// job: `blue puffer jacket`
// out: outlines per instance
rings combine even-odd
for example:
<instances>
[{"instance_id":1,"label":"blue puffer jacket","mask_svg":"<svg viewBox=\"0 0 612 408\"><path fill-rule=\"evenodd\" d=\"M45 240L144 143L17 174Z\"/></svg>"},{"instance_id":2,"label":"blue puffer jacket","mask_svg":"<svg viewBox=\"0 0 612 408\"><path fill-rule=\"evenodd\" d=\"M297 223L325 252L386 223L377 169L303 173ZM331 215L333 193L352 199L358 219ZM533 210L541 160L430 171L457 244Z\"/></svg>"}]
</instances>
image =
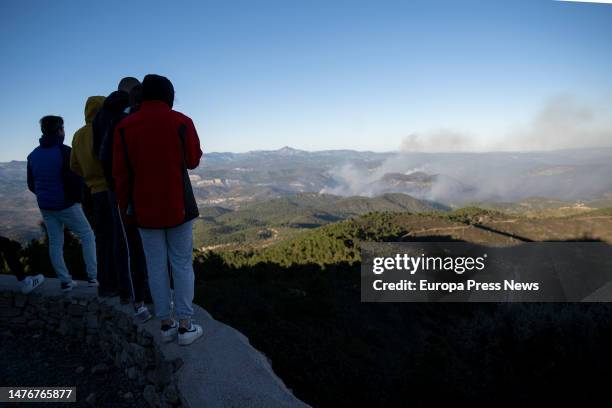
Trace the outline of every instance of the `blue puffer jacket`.
<instances>
[{"instance_id":1,"label":"blue puffer jacket","mask_svg":"<svg viewBox=\"0 0 612 408\"><path fill-rule=\"evenodd\" d=\"M59 140L43 136L40 140L40 146L36 148L27 157L28 187L36 196L39 208L47 210L60 210L68 208L81 200L83 188L83 182L81 178L71 171L69 167L71 148L65 145Z\"/></svg>"}]
</instances>

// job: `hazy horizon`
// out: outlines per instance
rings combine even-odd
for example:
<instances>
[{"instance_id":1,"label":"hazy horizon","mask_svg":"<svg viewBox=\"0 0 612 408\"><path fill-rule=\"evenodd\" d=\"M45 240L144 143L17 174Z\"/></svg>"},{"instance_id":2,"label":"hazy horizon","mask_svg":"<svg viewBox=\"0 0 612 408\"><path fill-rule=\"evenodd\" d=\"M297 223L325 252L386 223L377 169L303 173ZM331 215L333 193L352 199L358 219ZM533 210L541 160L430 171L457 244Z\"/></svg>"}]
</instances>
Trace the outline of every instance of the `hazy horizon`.
<instances>
[{"instance_id":1,"label":"hazy horizon","mask_svg":"<svg viewBox=\"0 0 612 408\"><path fill-rule=\"evenodd\" d=\"M476 151L407 151L398 149L396 150L361 150L349 148L310 150L296 148L292 146L287 145L276 148L239 151L216 151L204 152L202 159L204 160L208 154L239 154L272 153L281 151L285 149L290 149L299 152L314 154L324 152L336 152L349 151L359 153L388 154L392 155L411 154L438 155L467 154L481 155L492 154L525 154L550 153L572 151L612 150L612 146L569 147L571 148L520 150L498 150ZM13 162L27 162L26 158L20 158L22 159L0 160L2 164Z\"/></svg>"}]
</instances>

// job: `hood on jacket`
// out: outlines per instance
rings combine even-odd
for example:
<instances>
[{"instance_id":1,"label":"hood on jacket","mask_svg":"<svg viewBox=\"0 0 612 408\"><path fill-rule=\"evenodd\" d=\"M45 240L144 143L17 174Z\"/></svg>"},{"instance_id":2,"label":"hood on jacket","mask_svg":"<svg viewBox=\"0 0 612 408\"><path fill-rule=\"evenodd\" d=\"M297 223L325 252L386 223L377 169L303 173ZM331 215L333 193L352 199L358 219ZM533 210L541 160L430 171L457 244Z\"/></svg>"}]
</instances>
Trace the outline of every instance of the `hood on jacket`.
<instances>
[{"instance_id":1,"label":"hood on jacket","mask_svg":"<svg viewBox=\"0 0 612 408\"><path fill-rule=\"evenodd\" d=\"M90 124L93 120L97 113L103 106L105 100L105 96L90 96L86 101L84 113L85 113L85 123Z\"/></svg>"},{"instance_id":2,"label":"hood on jacket","mask_svg":"<svg viewBox=\"0 0 612 408\"><path fill-rule=\"evenodd\" d=\"M114 91L108 96L104 102L104 108L112 113L120 113L124 111L129 105L129 96L127 92L123 91Z\"/></svg>"},{"instance_id":3,"label":"hood on jacket","mask_svg":"<svg viewBox=\"0 0 612 408\"><path fill-rule=\"evenodd\" d=\"M43 148L48 148L56 145L60 145L63 143L64 137L65 136L55 135L51 135L49 134L45 135L43 134L39 139L40 146Z\"/></svg>"}]
</instances>

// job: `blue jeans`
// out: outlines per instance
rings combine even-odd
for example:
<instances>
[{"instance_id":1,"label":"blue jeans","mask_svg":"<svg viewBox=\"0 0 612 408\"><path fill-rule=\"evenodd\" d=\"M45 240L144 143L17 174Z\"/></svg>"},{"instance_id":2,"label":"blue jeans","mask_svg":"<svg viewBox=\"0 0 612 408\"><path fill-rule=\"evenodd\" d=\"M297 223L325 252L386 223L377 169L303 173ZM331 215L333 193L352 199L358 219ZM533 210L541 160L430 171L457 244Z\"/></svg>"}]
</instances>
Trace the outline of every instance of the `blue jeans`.
<instances>
[{"instance_id":1,"label":"blue jeans","mask_svg":"<svg viewBox=\"0 0 612 408\"><path fill-rule=\"evenodd\" d=\"M83 256L86 266L87 275L89 279L96 279L97 273L96 245L93 231L83 212L81 205L77 203L67 209L54 211L41 209L42 216L47 230L49 245L49 253L52 265L58 277L62 283L66 283L71 282L72 278L65 264L63 255L64 237L64 226L66 226L79 237L82 245L82 250Z\"/></svg>"},{"instance_id":2,"label":"blue jeans","mask_svg":"<svg viewBox=\"0 0 612 408\"><path fill-rule=\"evenodd\" d=\"M170 263L174 288L175 319L190 319L193 314L192 304L194 295L194 273L192 260L193 242L192 231L193 221L189 221L177 227L164 229L139 229L145 254L147 267L149 286L153 300L157 317L162 320L169 319L171 315L170 301L171 303L170 281L168 263Z\"/></svg>"}]
</instances>

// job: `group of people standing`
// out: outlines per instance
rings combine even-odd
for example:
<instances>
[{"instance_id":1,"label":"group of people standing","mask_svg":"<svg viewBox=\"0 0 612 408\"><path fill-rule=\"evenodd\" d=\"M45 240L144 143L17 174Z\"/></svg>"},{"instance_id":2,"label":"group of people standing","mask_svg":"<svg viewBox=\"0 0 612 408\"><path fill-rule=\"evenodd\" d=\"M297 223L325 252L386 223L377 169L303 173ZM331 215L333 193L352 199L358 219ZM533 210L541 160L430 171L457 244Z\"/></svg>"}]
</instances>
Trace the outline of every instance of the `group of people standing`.
<instances>
[{"instance_id":1,"label":"group of people standing","mask_svg":"<svg viewBox=\"0 0 612 408\"><path fill-rule=\"evenodd\" d=\"M76 284L66 266L63 257L64 228L68 227L80 238L89 286L96 286L100 297L120 296L122 303L133 303L135 318L141 322L149 321L151 314L145 303L150 293L154 304L156 316L161 320L161 338L168 343L177 337L180 345L190 344L202 335L202 326L192 323L194 287L192 223L199 214L187 171L198 166L202 153L196 129L190 118L173 110L174 90L172 83L163 76L149 74L141 81L132 77L122 78L116 91L107 96L90 96L85 103L85 125L73 135L72 149L63 144L64 136L63 119L59 116L45 116L40 121L42 136L37 147L28 156L28 187L35 194L47 230L50 260L64 291L71 291ZM84 185L91 191L93 230L85 215L81 203ZM42 283L42 277L28 277L29 290L37 284Z\"/></svg>"}]
</instances>

